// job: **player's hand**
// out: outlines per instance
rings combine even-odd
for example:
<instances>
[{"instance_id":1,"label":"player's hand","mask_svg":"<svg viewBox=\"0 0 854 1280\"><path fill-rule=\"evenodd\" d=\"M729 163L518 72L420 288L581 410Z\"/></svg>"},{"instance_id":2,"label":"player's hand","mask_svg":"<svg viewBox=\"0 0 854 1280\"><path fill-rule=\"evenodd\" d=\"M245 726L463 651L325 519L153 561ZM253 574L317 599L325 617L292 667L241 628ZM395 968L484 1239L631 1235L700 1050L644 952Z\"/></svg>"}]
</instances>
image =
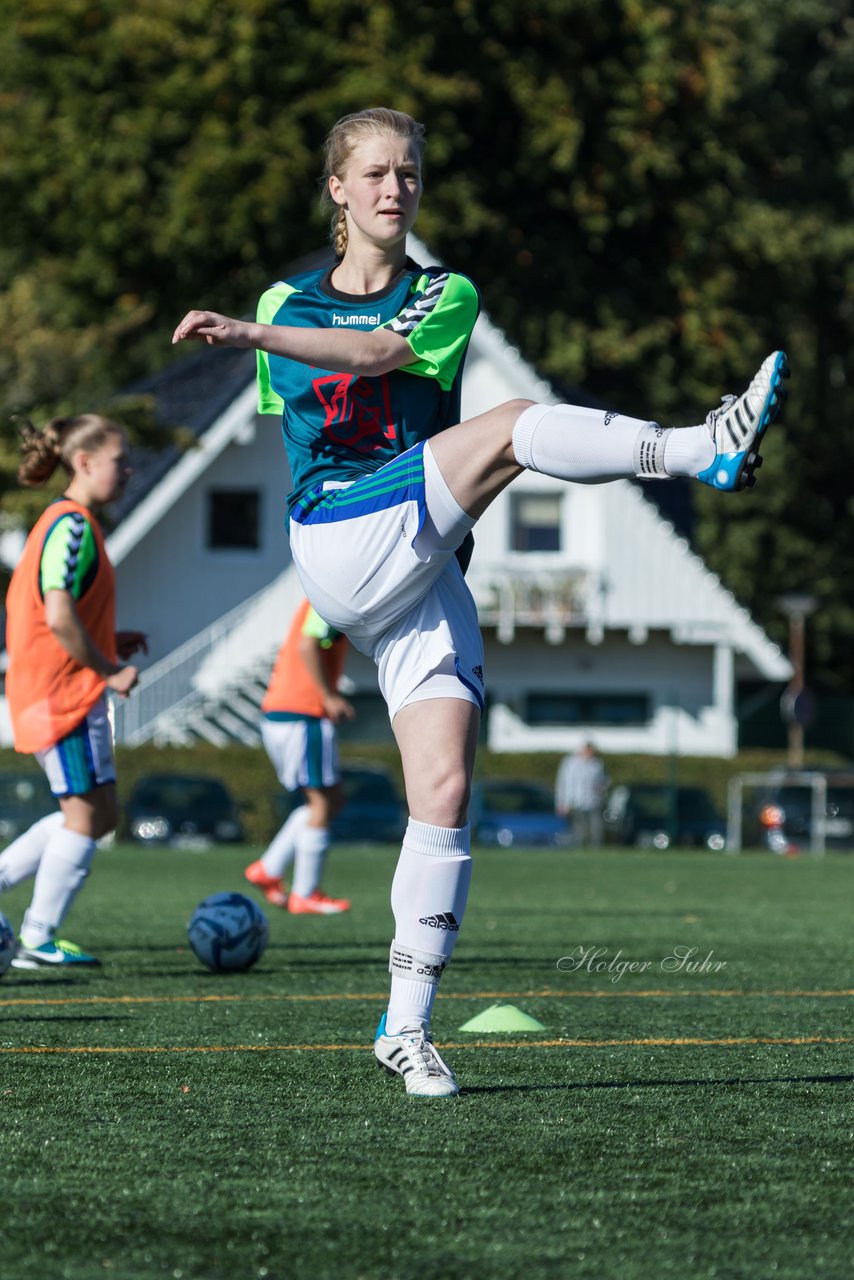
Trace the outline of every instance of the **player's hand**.
<instances>
[{"instance_id":1,"label":"player's hand","mask_svg":"<svg viewBox=\"0 0 854 1280\"><path fill-rule=\"evenodd\" d=\"M127 697L138 681L139 673L137 667L130 665L125 665L106 679L106 686L122 697Z\"/></svg>"},{"instance_id":2,"label":"player's hand","mask_svg":"<svg viewBox=\"0 0 854 1280\"><path fill-rule=\"evenodd\" d=\"M184 317L175 330L172 339L173 344L185 339L196 339L217 346L227 346L239 348L247 348L251 346L250 336L252 327L249 323L231 318L211 311L192 310Z\"/></svg>"},{"instance_id":3,"label":"player's hand","mask_svg":"<svg viewBox=\"0 0 854 1280\"><path fill-rule=\"evenodd\" d=\"M115 633L115 646L118 657L125 660L140 651L144 654L148 654L148 643L146 634L139 631L123 631Z\"/></svg>"},{"instance_id":4,"label":"player's hand","mask_svg":"<svg viewBox=\"0 0 854 1280\"><path fill-rule=\"evenodd\" d=\"M336 724L346 720L355 720L355 709L349 701L338 693L327 695L324 699L324 708L327 718Z\"/></svg>"}]
</instances>

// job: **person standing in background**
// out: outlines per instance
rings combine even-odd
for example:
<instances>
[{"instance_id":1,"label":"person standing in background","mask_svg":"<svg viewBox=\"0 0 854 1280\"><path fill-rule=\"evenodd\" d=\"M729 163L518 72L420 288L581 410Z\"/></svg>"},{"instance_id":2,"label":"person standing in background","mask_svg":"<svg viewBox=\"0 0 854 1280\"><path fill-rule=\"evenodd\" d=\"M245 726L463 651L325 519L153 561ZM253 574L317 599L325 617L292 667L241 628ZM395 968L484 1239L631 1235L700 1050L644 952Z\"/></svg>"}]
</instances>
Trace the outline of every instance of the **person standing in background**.
<instances>
[{"instance_id":1,"label":"person standing in background","mask_svg":"<svg viewBox=\"0 0 854 1280\"><path fill-rule=\"evenodd\" d=\"M603 841L603 810L608 781L603 762L591 743L587 742L581 745L575 753L566 755L559 765L555 789L555 811L570 821L574 845L579 847L599 848Z\"/></svg>"}]
</instances>

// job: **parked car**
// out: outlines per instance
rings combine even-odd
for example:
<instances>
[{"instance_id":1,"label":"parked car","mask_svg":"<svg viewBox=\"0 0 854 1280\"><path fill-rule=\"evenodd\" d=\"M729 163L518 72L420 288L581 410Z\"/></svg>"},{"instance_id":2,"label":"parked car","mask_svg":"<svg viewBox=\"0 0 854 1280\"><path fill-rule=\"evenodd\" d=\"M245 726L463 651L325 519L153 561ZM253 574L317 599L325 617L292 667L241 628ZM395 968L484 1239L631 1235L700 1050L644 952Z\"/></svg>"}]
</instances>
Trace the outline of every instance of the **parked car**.
<instances>
[{"instance_id":1,"label":"parked car","mask_svg":"<svg viewBox=\"0 0 854 1280\"><path fill-rule=\"evenodd\" d=\"M0 772L0 843L9 843L42 817L57 809L57 801L51 792L46 776L41 772L16 772Z\"/></svg>"},{"instance_id":2,"label":"parked car","mask_svg":"<svg viewBox=\"0 0 854 1280\"><path fill-rule=\"evenodd\" d=\"M552 789L546 785L524 780L503 779L477 782L473 785L470 817L473 841L480 844L507 847L515 845L530 846L565 846L571 842L566 820L554 812L554 795Z\"/></svg>"},{"instance_id":3,"label":"parked car","mask_svg":"<svg viewBox=\"0 0 854 1280\"><path fill-rule=\"evenodd\" d=\"M608 798L604 814L606 837L610 842L639 847L703 847L718 852L726 847L726 821L717 808L709 792L700 787L651 784L614 786Z\"/></svg>"},{"instance_id":4,"label":"parked car","mask_svg":"<svg viewBox=\"0 0 854 1280\"><path fill-rule=\"evenodd\" d=\"M813 787L810 779L825 776L826 791L820 817L826 850L854 851L854 773L838 770L807 770L799 773L797 782L785 774L746 795L743 823L742 843L747 847L761 847L780 854L792 854L811 850L813 843Z\"/></svg>"},{"instance_id":5,"label":"parked car","mask_svg":"<svg viewBox=\"0 0 854 1280\"><path fill-rule=\"evenodd\" d=\"M407 820L405 806L392 775L385 770L377 767L347 765L342 767L341 784L344 797L344 806L331 825L331 836L334 841L347 842L372 842L397 844L402 840Z\"/></svg>"},{"instance_id":6,"label":"parked car","mask_svg":"<svg viewBox=\"0 0 854 1280\"><path fill-rule=\"evenodd\" d=\"M341 783L344 800L343 808L331 824L331 838L337 842L357 843L362 842L399 844L403 837L407 820L406 809L394 778L385 768L352 764L341 767ZM303 802L303 794L301 790L279 794L276 804L278 821L283 822L291 812Z\"/></svg>"},{"instance_id":7,"label":"parked car","mask_svg":"<svg viewBox=\"0 0 854 1280\"><path fill-rule=\"evenodd\" d=\"M203 847L211 843L239 843L245 839L245 832L237 805L225 784L218 778L177 774L152 774L137 780L126 808L126 829L131 839L145 845L168 845L190 847Z\"/></svg>"}]
</instances>

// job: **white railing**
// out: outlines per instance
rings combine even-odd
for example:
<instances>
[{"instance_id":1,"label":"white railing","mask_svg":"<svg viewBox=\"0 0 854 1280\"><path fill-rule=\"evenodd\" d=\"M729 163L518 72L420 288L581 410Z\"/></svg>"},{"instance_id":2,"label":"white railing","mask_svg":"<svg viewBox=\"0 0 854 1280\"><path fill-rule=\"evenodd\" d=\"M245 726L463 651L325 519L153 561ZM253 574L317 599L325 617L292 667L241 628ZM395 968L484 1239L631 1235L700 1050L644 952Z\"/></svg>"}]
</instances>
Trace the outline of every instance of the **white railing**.
<instances>
[{"instance_id":1,"label":"white railing","mask_svg":"<svg viewBox=\"0 0 854 1280\"><path fill-rule=\"evenodd\" d=\"M199 711L225 697L256 671L261 658L273 657L302 592L292 565L274 582L206 628L141 675L139 686L127 701L115 702L115 741L135 746L156 736L174 736ZM510 643L518 627L542 629L549 643L561 643L568 627L590 625L592 615L589 602L590 576L580 569L513 568L472 564L468 576L482 627L495 628L500 642Z\"/></svg>"},{"instance_id":2,"label":"white railing","mask_svg":"<svg viewBox=\"0 0 854 1280\"><path fill-rule=\"evenodd\" d=\"M253 670L262 656L268 654L272 657L281 641L285 627L301 594L294 569L289 568L272 584L255 594L142 673L138 687L128 699L115 702L114 729L116 743L137 745L152 738L166 722L177 723L193 708L223 692Z\"/></svg>"},{"instance_id":3,"label":"white railing","mask_svg":"<svg viewBox=\"0 0 854 1280\"><path fill-rule=\"evenodd\" d=\"M205 696L196 683L196 675L222 642L244 620L245 604L228 613L143 673L136 689L130 697L115 704L115 741L128 745L135 745L149 738L158 720L165 714L176 715L186 708L201 701Z\"/></svg>"}]
</instances>

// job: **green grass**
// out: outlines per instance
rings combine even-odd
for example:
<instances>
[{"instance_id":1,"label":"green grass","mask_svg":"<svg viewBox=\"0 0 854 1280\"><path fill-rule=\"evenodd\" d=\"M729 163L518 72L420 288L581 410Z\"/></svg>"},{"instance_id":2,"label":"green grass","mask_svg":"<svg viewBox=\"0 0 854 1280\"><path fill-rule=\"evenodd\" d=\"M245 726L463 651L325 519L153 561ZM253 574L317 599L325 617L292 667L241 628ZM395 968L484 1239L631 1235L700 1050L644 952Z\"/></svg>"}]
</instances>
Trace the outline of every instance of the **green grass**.
<instances>
[{"instance_id":1,"label":"green grass","mask_svg":"<svg viewBox=\"0 0 854 1280\"><path fill-rule=\"evenodd\" d=\"M270 909L271 943L261 962L247 975L214 976L201 969L185 944L185 924L195 903L211 891L242 887L241 870L255 850L143 851L103 851L64 931L103 957L104 969L88 974L7 973L0 988L0 1270L9 1280L150 1280L238 1280L557 1277L609 1280L842 1277L850 1276L852 1104L852 858L782 859L669 853L479 852L464 934L437 1003L435 1031L464 1088L456 1101L416 1101L375 1068L367 1048L386 992L393 849L337 849L326 888L353 895L354 911L342 918L292 918ZM544 1032L472 1038L458 1027L494 1002L514 1004L544 1023ZM648 966L644 972L561 971L557 963L581 946ZM726 966L716 972L667 972L660 964L680 946ZM17 889L1 905L16 925L29 894Z\"/></svg>"}]
</instances>

